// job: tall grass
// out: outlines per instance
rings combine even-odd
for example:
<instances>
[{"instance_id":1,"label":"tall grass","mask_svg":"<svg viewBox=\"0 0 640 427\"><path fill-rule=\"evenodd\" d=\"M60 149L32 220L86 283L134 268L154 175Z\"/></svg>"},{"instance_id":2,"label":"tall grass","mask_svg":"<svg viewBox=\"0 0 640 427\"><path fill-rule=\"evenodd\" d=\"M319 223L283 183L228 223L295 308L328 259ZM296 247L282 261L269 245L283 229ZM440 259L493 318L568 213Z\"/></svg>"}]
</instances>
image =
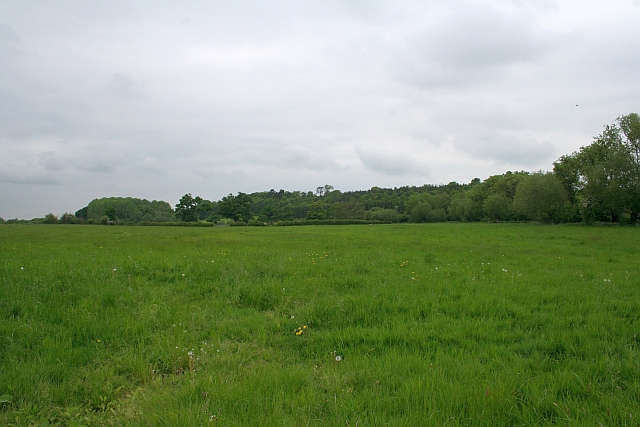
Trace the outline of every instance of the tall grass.
<instances>
[{"instance_id":1,"label":"tall grass","mask_svg":"<svg viewBox=\"0 0 640 427\"><path fill-rule=\"evenodd\" d=\"M640 400L639 318L640 230L636 228L602 228L505 224L378 225L374 226L223 228L0 226L0 425L207 425L236 426L283 425L351 426L480 425L636 425Z\"/></svg>"}]
</instances>

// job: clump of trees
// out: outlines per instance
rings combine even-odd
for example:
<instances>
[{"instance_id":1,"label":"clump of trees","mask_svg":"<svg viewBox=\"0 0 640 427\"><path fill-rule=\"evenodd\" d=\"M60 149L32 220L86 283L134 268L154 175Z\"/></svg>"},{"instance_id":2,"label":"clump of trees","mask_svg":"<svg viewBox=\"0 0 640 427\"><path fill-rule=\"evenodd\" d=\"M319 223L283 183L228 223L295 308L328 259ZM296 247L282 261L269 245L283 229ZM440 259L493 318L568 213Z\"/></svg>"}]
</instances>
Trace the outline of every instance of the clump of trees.
<instances>
[{"instance_id":1,"label":"clump of trees","mask_svg":"<svg viewBox=\"0 0 640 427\"><path fill-rule=\"evenodd\" d=\"M216 202L185 193L173 210L168 202L129 198L97 198L73 215L66 213L59 218L52 214L31 221L42 223L93 223L112 224L153 223L193 225L210 225L221 221L237 225L294 224L381 222L500 221L534 221L546 223L585 222L637 223L640 212L640 115L634 113L618 118L588 145L571 154L562 156L554 163L552 172L510 171L481 180L476 178L466 185L453 182L443 185L407 186L392 188L373 187L365 191L340 191L330 185L318 186L314 192L271 190L262 192L229 194Z\"/></svg>"},{"instance_id":2,"label":"clump of trees","mask_svg":"<svg viewBox=\"0 0 640 427\"><path fill-rule=\"evenodd\" d=\"M94 199L85 207L75 212L76 222L89 223L113 224L120 223L124 224L146 222L176 222L176 216L170 204L164 201L149 201L145 199L114 197Z\"/></svg>"},{"instance_id":3,"label":"clump of trees","mask_svg":"<svg viewBox=\"0 0 640 427\"><path fill-rule=\"evenodd\" d=\"M640 115L633 113L619 118L612 124L605 126L605 130L594 139L593 143L569 155L562 156L554 165L554 172L563 184L569 199L576 208L584 221L589 222L597 221L610 222L636 222L640 213Z\"/></svg>"}]
</instances>

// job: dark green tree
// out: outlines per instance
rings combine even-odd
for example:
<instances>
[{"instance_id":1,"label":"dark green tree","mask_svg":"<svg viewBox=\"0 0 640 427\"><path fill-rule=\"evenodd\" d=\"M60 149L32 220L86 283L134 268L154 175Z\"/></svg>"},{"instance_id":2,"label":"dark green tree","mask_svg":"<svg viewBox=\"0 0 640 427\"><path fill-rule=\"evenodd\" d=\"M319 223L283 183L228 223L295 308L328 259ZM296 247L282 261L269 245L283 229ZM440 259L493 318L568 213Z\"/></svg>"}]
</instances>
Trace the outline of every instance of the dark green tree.
<instances>
[{"instance_id":1,"label":"dark green tree","mask_svg":"<svg viewBox=\"0 0 640 427\"><path fill-rule=\"evenodd\" d=\"M83 221L87 221L88 217L88 207L85 207L75 212L75 217L80 220Z\"/></svg>"},{"instance_id":2,"label":"dark green tree","mask_svg":"<svg viewBox=\"0 0 640 427\"><path fill-rule=\"evenodd\" d=\"M199 220L204 220L212 215L214 210L214 204L210 201L205 199L201 199L201 200L196 206L196 212Z\"/></svg>"},{"instance_id":3,"label":"dark green tree","mask_svg":"<svg viewBox=\"0 0 640 427\"><path fill-rule=\"evenodd\" d=\"M636 163L640 163L640 116L636 113L632 113L625 116L622 116L617 119L618 124L621 130L624 134L626 138L626 143L634 155L635 161Z\"/></svg>"},{"instance_id":4,"label":"dark green tree","mask_svg":"<svg viewBox=\"0 0 640 427\"><path fill-rule=\"evenodd\" d=\"M114 223L117 221L117 217L115 208L112 206L108 206L105 210L104 215L107 216L109 221Z\"/></svg>"},{"instance_id":5,"label":"dark green tree","mask_svg":"<svg viewBox=\"0 0 640 427\"><path fill-rule=\"evenodd\" d=\"M512 200L506 196L501 194L491 194L483 201L483 211L487 219L491 221L506 221L510 219L512 214Z\"/></svg>"},{"instance_id":6,"label":"dark green tree","mask_svg":"<svg viewBox=\"0 0 640 427\"><path fill-rule=\"evenodd\" d=\"M335 202L331 204L331 217L334 219L365 219L365 209L364 205L360 203L348 202Z\"/></svg>"},{"instance_id":7,"label":"dark green tree","mask_svg":"<svg viewBox=\"0 0 640 427\"><path fill-rule=\"evenodd\" d=\"M327 208L325 203L319 201L310 204L306 215L306 219L311 220L325 220L327 217Z\"/></svg>"},{"instance_id":8,"label":"dark green tree","mask_svg":"<svg viewBox=\"0 0 640 427\"><path fill-rule=\"evenodd\" d=\"M136 223L141 221L158 222L171 222L177 219L170 204L164 201L149 201L145 199L114 197L91 200L88 206L76 212L76 217L80 216L84 218L84 213L86 210L86 217L85 221L92 222L100 222L105 213L105 209L109 206L114 207L119 222L132 223Z\"/></svg>"},{"instance_id":9,"label":"dark green tree","mask_svg":"<svg viewBox=\"0 0 640 427\"><path fill-rule=\"evenodd\" d=\"M252 199L246 193L239 192L237 196L230 194L222 198L222 199L218 204L220 213L223 217L232 219L235 221L241 221L248 222L252 217L251 209Z\"/></svg>"},{"instance_id":10,"label":"dark green tree","mask_svg":"<svg viewBox=\"0 0 640 427\"><path fill-rule=\"evenodd\" d=\"M410 218L412 222L422 223L423 222L437 222L446 221L447 217L445 211L441 208L434 209L429 202L424 202L417 205L412 209Z\"/></svg>"},{"instance_id":11,"label":"dark green tree","mask_svg":"<svg viewBox=\"0 0 640 427\"><path fill-rule=\"evenodd\" d=\"M76 222L76 218L73 214L66 212L60 217L59 222L63 224L73 224Z\"/></svg>"},{"instance_id":12,"label":"dark green tree","mask_svg":"<svg viewBox=\"0 0 640 427\"><path fill-rule=\"evenodd\" d=\"M515 212L523 219L544 222L562 222L567 216L568 200L567 193L557 176L549 172L538 172L530 175L518 184L513 205Z\"/></svg>"},{"instance_id":13,"label":"dark green tree","mask_svg":"<svg viewBox=\"0 0 640 427\"><path fill-rule=\"evenodd\" d=\"M183 196L175 207L175 211L177 218L184 222L197 222L198 220L197 206L203 200L198 196L192 197L191 192Z\"/></svg>"},{"instance_id":14,"label":"dark green tree","mask_svg":"<svg viewBox=\"0 0 640 427\"><path fill-rule=\"evenodd\" d=\"M396 210L392 209L384 209L377 207L375 207L367 212L366 219L369 220L375 220L387 222L391 222L395 223L400 221L400 216Z\"/></svg>"},{"instance_id":15,"label":"dark green tree","mask_svg":"<svg viewBox=\"0 0 640 427\"><path fill-rule=\"evenodd\" d=\"M55 214L51 213L49 213L45 215L44 220L43 222L46 224L57 224L58 222L58 218Z\"/></svg>"},{"instance_id":16,"label":"dark green tree","mask_svg":"<svg viewBox=\"0 0 640 427\"><path fill-rule=\"evenodd\" d=\"M566 189L570 199L581 211L583 221L604 221L615 222L626 220L636 223L640 210L640 119L636 113L618 118L614 124L605 126L604 132L594 138L593 143L569 155L563 156L554 163L554 171Z\"/></svg>"}]
</instances>

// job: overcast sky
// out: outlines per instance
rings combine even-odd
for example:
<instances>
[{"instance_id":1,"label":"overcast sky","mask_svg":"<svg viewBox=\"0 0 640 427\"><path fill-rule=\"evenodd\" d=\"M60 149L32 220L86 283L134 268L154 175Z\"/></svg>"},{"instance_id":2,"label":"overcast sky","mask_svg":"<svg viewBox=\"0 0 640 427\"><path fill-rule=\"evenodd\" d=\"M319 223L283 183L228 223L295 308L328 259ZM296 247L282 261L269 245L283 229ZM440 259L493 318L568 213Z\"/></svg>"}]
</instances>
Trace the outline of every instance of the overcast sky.
<instances>
[{"instance_id":1,"label":"overcast sky","mask_svg":"<svg viewBox=\"0 0 640 427\"><path fill-rule=\"evenodd\" d=\"M0 3L0 218L31 218L77 211L95 198L117 196L164 200L174 205L185 192L215 201L230 193L274 190L312 190L327 183L343 191L409 185L463 183L512 170L551 170L553 161L586 145L620 115L640 111L640 0L367 1L363 0L289 1L169 1L53 1L5 0Z\"/></svg>"}]
</instances>

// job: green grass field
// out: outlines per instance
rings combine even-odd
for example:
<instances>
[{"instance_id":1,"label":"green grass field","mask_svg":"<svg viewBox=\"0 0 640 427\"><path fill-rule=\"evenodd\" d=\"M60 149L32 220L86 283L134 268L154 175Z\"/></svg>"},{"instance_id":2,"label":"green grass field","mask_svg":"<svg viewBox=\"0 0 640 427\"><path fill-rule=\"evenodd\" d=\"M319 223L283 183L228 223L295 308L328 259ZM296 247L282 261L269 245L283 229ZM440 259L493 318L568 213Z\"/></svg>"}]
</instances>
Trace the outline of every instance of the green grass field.
<instances>
[{"instance_id":1,"label":"green grass field","mask_svg":"<svg viewBox=\"0 0 640 427\"><path fill-rule=\"evenodd\" d=\"M640 228L529 225L521 224L403 224L399 225L205 228L0 225L0 425L325 426L398 426L637 425L640 413Z\"/></svg>"}]
</instances>

